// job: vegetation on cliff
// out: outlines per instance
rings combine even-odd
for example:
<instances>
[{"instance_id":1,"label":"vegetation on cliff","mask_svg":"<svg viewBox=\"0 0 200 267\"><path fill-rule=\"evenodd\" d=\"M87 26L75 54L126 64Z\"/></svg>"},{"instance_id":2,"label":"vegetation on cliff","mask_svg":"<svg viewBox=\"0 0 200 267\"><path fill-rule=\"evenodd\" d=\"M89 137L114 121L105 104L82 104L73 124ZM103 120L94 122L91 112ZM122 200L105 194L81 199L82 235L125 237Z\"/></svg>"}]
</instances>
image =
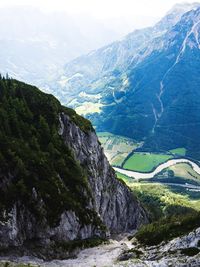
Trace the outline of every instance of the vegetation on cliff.
<instances>
[{"instance_id":1,"label":"vegetation on cliff","mask_svg":"<svg viewBox=\"0 0 200 267\"><path fill-rule=\"evenodd\" d=\"M76 114L73 110L61 106L59 102L51 95L43 93L35 87L26 84L9 78L6 79L1 77L0 82L0 159L1 163L0 168L0 215L1 221L5 216L4 211L9 212L15 202L21 201L32 212L39 218L46 217L50 225L57 225L61 214L66 209L75 211L84 222L89 222L96 218L95 212L85 209L91 196L87 180L87 173L74 158L69 148L65 144L58 132L59 126L59 115L62 111L85 132L89 131L93 129L89 121ZM37 205L38 198L43 200L40 209Z\"/></svg>"}]
</instances>

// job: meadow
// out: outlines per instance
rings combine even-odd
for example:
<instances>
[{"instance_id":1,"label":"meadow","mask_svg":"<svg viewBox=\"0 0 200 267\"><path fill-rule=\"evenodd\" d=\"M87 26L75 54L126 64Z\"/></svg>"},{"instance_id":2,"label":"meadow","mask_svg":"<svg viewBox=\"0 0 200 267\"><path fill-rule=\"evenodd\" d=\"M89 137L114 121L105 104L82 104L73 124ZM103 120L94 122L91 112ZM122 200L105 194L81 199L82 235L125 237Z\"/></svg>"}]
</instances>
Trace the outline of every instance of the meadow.
<instances>
[{"instance_id":1,"label":"meadow","mask_svg":"<svg viewBox=\"0 0 200 267\"><path fill-rule=\"evenodd\" d=\"M154 181L138 181L123 174L117 173L117 177L128 185L134 194L142 204L145 209L148 213L148 216L150 220L150 224L143 226L135 235L136 239L141 243L145 245L156 245L163 241L169 240L177 236L188 233L192 230L200 226L199 220L200 216L200 192L195 190L189 190L186 188L175 185L167 185L162 183L162 179L158 182L156 182L156 176ZM194 178L191 174L192 169L190 165L180 164L175 173L180 175L184 174L189 183L192 183ZM174 176L170 178L175 181L178 179ZM182 167L184 167L184 171L181 172ZM158 176L162 178L162 173ZM184 179L181 176L180 179ZM165 180L165 175L163 177Z\"/></svg>"},{"instance_id":2,"label":"meadow","mask_svg":"<svg viewBox=\"0 0 200 267\"><path fill-rule=\"evenodd\" d=\"M173 172L174 176L177 177L186 179L190 179L192 181L200 181L200 175L194 171L192 167L191 166L191 165L184 163L179 163L181 164L177 164L168 168L168 170L174 171Z\"/></svg>"},{"instance_id":3,"label":"meadow","mask_svg":"<svg viewBox=\"0 0 200 267\"><path fill-rule=\"evenodd\" d=\"M186 153L186 148L178 148L168 151L164 153L159 153L137 152L133 152L138 148L142 146L142 142L139 143L132 139L107 132L98 132L97 134L100 142L104 149L104 151L109 161L112 166L121 167L125 169L134 171L143 172L150 172L154 170L157 166L165 162L170 159L180 157L184 157Z\"/></svg>"},{"instance_id":4,"label":"meadow","mask_svg":"<svg viewBox=\"0 0 200 267\"><path fill-rule=\"evenodd\" d=\"M125 169L130 170L141 172L151 172L154 168L168 160L174 157L172 156L174 155L166 154L147 153L143 153L137 152L131 156L127 158L122 167Z\"/></svg>"},{"instance_id":5,"label":"meadow","mask_svg":"<svg viewBox=\"0 0 200 267\"><path fill-rule=\"evenodd\" d=\"M159 153L139 152L133 152L127 156L122 165L123 168L129 170L141 172L149 172L153 171L156 167L170 159L180 157L184 157L186 153L186 149L184 148L178 148L171 150L164 153Z\"/></svg>"},{"instance_id":6,"label":"meadow","mask_svg":"<svg viewBox=\"0 0 200 267\"><path fill-rule=\"evenodd\" d=\"M97 133L99 140L102 145L104 149L104 151L111 165L120 167L123 165L122 164L129 154L141 145L141 143L138 143L131 139L117 135L112 134L108 132L101 132Z\"/></svg>"},{"instance_id":7,"label":"meadow","mask_svg":"<svg viewBox=\"0 0 200 267\"><path fill-rule=\"evenodd\" d=\"M200 192L198 191L189 190L185 188L175 185L167 185L162 183L162 180L156 181L156 177L153 181L141 181L143 180L138 181L123 174L117 173L118 179L123 180L127 184L149 213L149 215L152 221L158 220L161 218L175 215L181 215L187 213L194 212L192 211L200 212ZM192 181L187 177L188 182L192 183ZM174 182L178 179L174 176Z\"/></svg>"}]
</instances>

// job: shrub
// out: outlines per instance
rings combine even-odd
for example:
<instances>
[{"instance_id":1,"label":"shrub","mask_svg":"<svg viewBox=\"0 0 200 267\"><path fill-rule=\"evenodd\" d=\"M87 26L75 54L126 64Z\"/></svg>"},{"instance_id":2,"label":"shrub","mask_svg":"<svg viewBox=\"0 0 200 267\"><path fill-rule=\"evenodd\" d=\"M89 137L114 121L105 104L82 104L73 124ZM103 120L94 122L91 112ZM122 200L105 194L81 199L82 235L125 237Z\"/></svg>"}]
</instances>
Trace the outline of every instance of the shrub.
<instances>
[{"instance_id":1,"label":"shrub","mask_svg":"<svg viewBox=\"0 0 200 267\"><path fill-rule=\"evenodd\" d=\"M162 242L163 241L167 241L179 236L186 234L200 226L200 214L198 213L194 213L184 216L174 216L170 218L160 219L162 220L144 226L137 232L135 236L139 242L140 242L145 245L156 245Z\"/></svg>"}]
</instances>

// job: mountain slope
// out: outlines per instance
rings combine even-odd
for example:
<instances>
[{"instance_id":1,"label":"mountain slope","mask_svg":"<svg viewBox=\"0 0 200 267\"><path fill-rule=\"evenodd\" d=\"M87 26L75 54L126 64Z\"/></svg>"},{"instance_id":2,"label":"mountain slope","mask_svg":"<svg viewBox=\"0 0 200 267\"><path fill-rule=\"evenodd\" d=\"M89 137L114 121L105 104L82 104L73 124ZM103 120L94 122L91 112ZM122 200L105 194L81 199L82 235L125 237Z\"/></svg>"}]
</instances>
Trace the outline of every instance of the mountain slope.
<instances>
[{"instance_id":1,"label":"mountain slope","mask_svg":"<svg viewBox=\"0 0 200 267\"><path fill-rule=\"evenodd\" d=\"M188 155L198 159L200 158L199 149L200 149L198 140L199 136L199 125L200 121L199 112L200 97L199 92L199 70L198 68L200 56L199 51L199 42L198 37L199 27L200 8L184 15L179 23L166 33L162 39L163 45L162 49L154 51L147 57L135 68L131 66L129 68L129 86L125 94L119 96L118 103L112 107L104 106L102 116L103 120L98 122L99 127L105 130L109 128L117 134L122 134L142 140L146 140L145 148L157 150L165 150L177 147L185 147ZM109 115L106 118L105 114ZM129 127L127 131L127 124Z\"/></svg>"},{"instance_id":2,"label":"mountain slope","mask_svg":"<svg viewBox=\"0 0 200 267\"><path fill-rule=\"evenodd\" d=\"M194 3L192 4L185 4L175 5L172 10L170 10L164 18L153 27L137 30L124 37L122 40L115 42L102 48L80 57L66 64L66 65L62 72L63 72L57 81L57 89L55 88L53 92L64 103L69 102L75 98L81 101L78 97L79 93L83 92L92 94L100 92L102 93L108 89L109 83L116 79L124 83L125 88L128 84L126 71L130 64L133 67L144 60L155 48L157 50L163 46L158 40L179 21L182 15L189 10L197 8L200 3ZM120 89L119 88L115 88L116 91ZM87 94L84 99L87 100ZM85 96L80 95L80 98Z\"/></svg>"},{"instance_id":3,"label":"mountain slope","mask_svg":"<svg viewBox=\"0 0 200 267\"><path fill-rule=\"evenodd\" d=\"M113 44L77 60L66 66L66 73L70 69L70 78L60 79L62 85L66 80L66 90L61 90L61 97L63 102L65 93L71 97L70 105L77 108L80 113L84 114L93 113L88 115L99 131L109 131L113 133L130 137L140 141L145 141L142 149L153 151L169 150L178 147L186 147L187 155L200 160L199 134L200 130L199 104L199 52L200 12L199 3L190 5L181 5L172 10L154 27L134 32L122 41ZM95 74L89 75L85 73L90 63L96 71L96 66L100 66ZM70 88L75 88L71 94ZM97 57L100 52L101 58ZM82 67L83 73L79 72ZM93 96L98 93L97 97Z\"/></svg>"},{"instance_id":4,"label":"mountain slope","mask_svg":"<svg viewBox=\"0 0 200 267\"><path fill-rule=\"evenodd\" d=\"M62 107L58 101L51 95L44 94L36 88L15 80L0 78L0 145L1 149L0 154L1 161L0 172L0 249L1 256L7 253L32 253L42 257L52 258L69 256L70 241L86 239L94 237L105 238L107 235L131 230L148 221L145 212L131 192L124 184L117 180L114 173L105 156L90 122L77 115L73 110Z\"/></svg>"}]
</instances>

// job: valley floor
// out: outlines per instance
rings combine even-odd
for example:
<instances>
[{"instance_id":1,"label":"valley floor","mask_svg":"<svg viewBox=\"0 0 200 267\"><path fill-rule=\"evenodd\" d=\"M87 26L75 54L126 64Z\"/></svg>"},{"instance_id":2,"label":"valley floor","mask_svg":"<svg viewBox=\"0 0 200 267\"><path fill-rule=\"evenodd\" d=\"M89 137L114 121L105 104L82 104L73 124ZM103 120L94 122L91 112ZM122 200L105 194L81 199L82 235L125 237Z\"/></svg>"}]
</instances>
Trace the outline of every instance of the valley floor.
<instances>
[{"instance_id":1,"label":"valley floor","mask_svg":"<svg viewBox=\"0 0 200 267\"><path fill-rule=\"evenodd\" d=\"M133 178L137 179L141 179L141 178L145 179L152 178L157 174L158 174L165 169L166 169L177 164L186 163L192 166L193 170L198 174L200 174L200 167L195 163L189 160L182 158L184 159L175 159L169 160L159 165L154 171L147 173L137 172L123 169L119 168L114 168L116 171L126 175Z\"/></svg>"}]
</instances>

